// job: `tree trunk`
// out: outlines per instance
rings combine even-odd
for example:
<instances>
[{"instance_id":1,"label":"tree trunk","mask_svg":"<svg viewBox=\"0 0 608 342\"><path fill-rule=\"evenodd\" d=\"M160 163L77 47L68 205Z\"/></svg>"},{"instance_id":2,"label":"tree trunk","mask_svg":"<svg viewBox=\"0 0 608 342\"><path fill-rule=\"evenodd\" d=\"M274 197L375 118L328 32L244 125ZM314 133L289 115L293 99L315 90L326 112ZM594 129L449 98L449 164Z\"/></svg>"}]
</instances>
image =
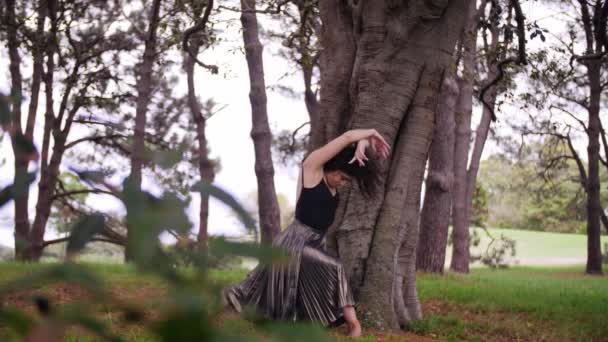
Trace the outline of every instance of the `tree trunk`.
<instances>
[{"instance_id":1,"label":"tree trunk","mask_svg":"<svg viewBox=\"0 0 608 342\"><path fill-rule=\"evenodd\" d=\"M36 209L36 214L30 234L30 248L28 258L35 261L40 260L44 246L44 236L48 219L50 215L56 185L59 173L59 168L63 157L66 138L62 133L55 136L51 159L47 167L41 171Z\"/></svg>"},{"instance_id":2,"label":"tree trunk","mask_svg":"<svg viewBox=\"0 0 608 342\"><path fill-rule=\"evenodd\" d=\"M309 25L313 26L315 34L319 37L320 17L313 15L311 8L316 5L303 0L294 1L298 8L298 12L300 21L299 26L299 31L297 36L298 46L298 51L300 55L300 59L298 63L302 69L302 74L304 82L304 98L306 107L309 117L311 137L308 144L308 152L313 146L313 142L312 135L321 130L321 124L319 114L319 103L316 92L312 88L312 80L314 69L319 64L316 62L317 56L311 55L311 51L314 51L310 37L305 32Z\"/></svg>"},{"instance_id":3,"label":"tree trunk","mask_svg":"<svg viewBox=\"0 0 608 342\"><path fill-rule=\"evenodd\" d=\"M602 274L601 236L600 223L600 216L602 212L600 201L599 157L600 104L601 90L600 70L601 66L599 60L591 60L587 66L588 76L590 84L589 121L587 133L588 135L588 148L587 146L588 160L587 197L587 257L586 272L589 274Z\"/></svg>"},{"instance_id":4,"label":"tree trunk","mask_svg":"<svg viewBox=\"0 0 608 342\"><path fill-rule=\"evenodd\" d=\"M319 2L320 15L322 23L319 37L322 50L320 54L319 62L321 89L320 87L319 122L316 129L311 129L311 150L319 147L337 136L339 132L343 131L351 115L351 106L349 92L356 50L353 29L353 23L350 6L347 1L323 1Z\"/></svg>"},{"instance_id":5,"label":"tree trunk","mask_svg":"<svg viewBox=\"0 0 608 342\"><path fill-rule=\"evenodd\" d=\"M475 57L477 50L476 44L477 30L477 15L475 6L471 5L468 14L467 25L462 37L462 52L463 74L460 84L460 92L455 114L456 130L454 153L454 177L452 207L452 222L453 226L452 235L453 246L450 270L462 273L469 273L469 234L466 211L467 205L467 171L471 133L472 100L473 94L473 85L475 77Z\"/></svg>"},{"instance_id":6,"label":"tree trunk","mask_svg":"<svg viewBox=\"0 0 608 342\"><path fill-rule=\"evenodd\" d=\"M19 53L19 48L20 44L18 36L18 27L15 19L16 17L15 0L6 0L6 18L2 21L5 21L7 26L7 42L9 57L9 68L11 79L12 115L13 120L10 134L12 146L15 158L14 161L14 185L24 185L25 183L28 162L23 157L16 139L17 134L21 134L22 130L21 123L22 112L21 111L23 85L22 87L21 60ZM15 227L14 232L15 254L15 259L22 260L25 258L28 242L28 236L30 227L28 209L28 199L29 191L25 191L16 193L14 198L15 218L14 216Z\"/></svg>"},{"instance_id":7,"label":"tree trunk","mask_svg":"<svg viewBox=\"0 0 608 342\"><path fill-rule=\"evenodd\" d=\"M249 94L252 110L252 125L251 136L254 143L255 155L255 170L258 188L258 202L261 233L261 240L263 244L270 244L275 236L280 232L280 213L274 183L274 171L271 150L271 135L267 113L267 104L262 53L263 49L258 36L258 25L255 10L255 0L241 0L241 21L243 29L243 39L248 67L251 89Z\"/></svg>"},{"instance_id":8,"label":"tree trunk","mask_svg":"<svg viewBox=\"0 0 608 342\"><path fill-rule=\"evenodd\" d=\"M469 2L464 0L437 3L419 0L405 4L392 2L357 2L350 13L346 1L322 2L320 8L323 22L322 51L321 117L328 113L331 121L325 126L340 128L340 122L348 122L349 112L353 113L350 127L376 128L394 146L391 162L380 163L380 183L372 198L364 198L356 189L342 198L346 201L344 218L336 230L337 248L359 303L358 309L364 322L378 329L397 329L411 320L421 318L420 306L415 287L415 264L421 188L428 152L433 133L438 94L460 32ZM352 69L350 67L350 47L356 47ZM346 48L339 44L326 45L335 42L346 42Z\"/></svg>"},{"instance_id":9,"label":"tree trunk","mask_svg":"<svg viewBox=\"0 0 608 342\"><path fill-rule=\"evenodd\" d=\"M454 178L454 151L455 129L454 112L459 90L455 75L449 74L444 81L441 92L441 101L437 112L435 129L429 157L429 169L426 181L426 188L423 208L421 213L420 234L416 261L417 269L429 272L443 273L444 268L451 207L452 186Z\"/></svg>"},{"instance_id":10,"label":"tree trunk","mask_svg":"<svg viewBox=\"0 0 608 342\"><path fill-rule=\"evenodd\" d=\"M187 54L186 59L186 68L188 87L188 104L194 121L196 125L197 133L198 147L199 175L201 179L209 183L213 182L214 176L214 166L209 156L205 131L206 127L206 119L201 110L201 106L197 97L194 82L194 74L195 60ZM201 200L199 210L199 229L197 235L197 240L201 245L206 246L208 238L209 194L201 194ZM199 51L199 47L198 43L192 42L190 46L195 56Z\"/></svg>"},{"instance_id":11,"label":"tree trunk","mask_svg":"<svg viewBox=\"0 0 608 342\"><path fill-rule=\"evenodd\" d=\"M31 260L38 260L42 254L43 244L43 237L48 216L50 212L50 203L48 203L52 196L49 192L54 187L54 183L50 184L49 174L54 168L53 157L49 163L49 155L51 135L52 131L60 128L57 124L54 112L54 77L55 69L54 58L57 48L56 44L58 28L57 19L57 10L56 6L49 6L48 14L51 26L51 34L47 41L46 54L46 70L43 76L43 80L45 85L45 115L40 162L40 179L38 185L38 195L36 207L36 213L31 231L28 234L28 241L30 242L25 258ZM33 241L39 236L37 243Z\"/></svg>"},{"instance_id":12,"label":"tree trunk","mask_svg":"<svg viewBox=\"0 0 608 342\"><path fill-rule=\"evenodd\" d=\"M490 127L492 114L490 110L484 106L481 119L476 130L474 145L469 166L466 177L466 206L465 210L467 227L469 227L472 210L472 205L476 187L476 182L482 154L488 135ZM487 92L486 101L493 109L496 101L496 93L493 89ZM489 79L493 79L491 75Z\"/></svg>"},{"instance_id":13,"label":"tree trunk","mask_svg":"<svg viewBox=\"0 0 608 342\"><path fill-rule=\"evenodd\" d=\"M37 112L39 95L42 78L45 46L44 37L44 25L46 17L47 7L45 3L40 1L38 8L37 30L33 50L33 66L31 92L26 127L24 135L28 140L33 141L33 135ZM15 255L16 259L21 260L27 259L27 250L29 243L30 226L29 217L29 187L22 193L20 192L15 198ZM18 149L14 148L15 164L15 184L24 184L24 180L27 175L27 171L30 158ZM21 134L21 122L19 122L19 131Z\"/></svg>"},{"instance_id":14,"label":"tree trunk","mask_svg":"<svg viewBox=\"0 0 608 342\"><path fill-rule=\"evenodd\" d=\"M142 172L144 161L144 142L147 111L151 99L153 66L156 60L156 51L157 39L156 32L160 20L159 16L161 0L154 0L152 7L147 35L142 62L138 69L138 79L137 86L138 96L136 106L136 112L133 142L133 148L131 156L131 170L130 177L135 191L141 190ZM127 228L127 240L130 242L125 249L125 260L128 261L132 259L132 252L129 246L133 245L131 240L135 238L131 230Z\"/></svg>"}]
</instances>

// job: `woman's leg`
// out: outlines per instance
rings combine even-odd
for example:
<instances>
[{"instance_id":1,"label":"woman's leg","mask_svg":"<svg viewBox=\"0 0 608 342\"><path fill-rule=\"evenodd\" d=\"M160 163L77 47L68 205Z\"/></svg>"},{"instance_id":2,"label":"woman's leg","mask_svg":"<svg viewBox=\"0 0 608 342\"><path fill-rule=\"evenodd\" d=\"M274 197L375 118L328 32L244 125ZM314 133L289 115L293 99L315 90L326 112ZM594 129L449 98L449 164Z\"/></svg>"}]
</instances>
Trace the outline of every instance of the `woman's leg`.
<instances>
[{"instance_id":1,"label":"woman's leg","mask_svg":"<svg viewBox=\"0 0 608 342\"><path fill-rule=\"evenodd\" d=\"M346 306L343 308L344 316L349 328L349 336L355 337L359 337L361 334L361 326L356 316L356 314L354 306Z\"/></svg>"}]
</instances>

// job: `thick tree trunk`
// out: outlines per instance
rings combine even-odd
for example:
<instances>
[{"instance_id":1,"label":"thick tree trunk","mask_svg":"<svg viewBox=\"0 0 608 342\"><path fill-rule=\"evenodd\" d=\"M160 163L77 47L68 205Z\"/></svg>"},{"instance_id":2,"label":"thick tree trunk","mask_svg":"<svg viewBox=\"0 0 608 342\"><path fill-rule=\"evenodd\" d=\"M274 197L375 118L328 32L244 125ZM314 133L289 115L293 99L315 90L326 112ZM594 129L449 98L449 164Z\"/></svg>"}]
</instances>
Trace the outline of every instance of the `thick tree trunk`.
<instances>
[{"instance_id":1,"label":"thick tree trunk","mask_svg":"<svg viewBox=\"0 0 608 342\"><path fill-rule=\"evenodd\" d=\"M261 233L262 244L270 244L275 236L280 232L280 213L274 183L274 171L271 152L271 135L267 113L267 104L262 53L263 48L259 40L257 18L255 12L255 0L241 0L241 21L243 29L243 38L246 58L248 65L251 88L249 95L252 109L252 125L251 136L254 143L255 157L255 169L258 187L258 202Z\"/></svg>"},{"instance_id":2,"label":"thick tree trunk","mask_svg":"<svg viewBox=\"0 0 608 342\"><path fill-rule=\"evenodd\" d=\"M15 19L16 15L15 0L6 0L6 9L4 21L7 26L7 41L9 57L9 68L11 79L12 111L12 116L13 120L10 134L13 151L15 157L14 162L14 184L19 185L25 184L28 163L20 151L16 136L22 132L21 118L22 114L21 108L23 92L21 69L21 59L19 55L19 48L20 44L18 36L18 27ZM25 258L28 242L28 236L30 227L28 209L28 191L18 192L14 198L15 218L14 216L15 227L14 232L15 254L16 259L21 260Z\"/></svg>"},{"instance_id":3,"label":"thick tree trunk","mask_svg":"<svg viewBox=\"0 0 608 342\"><path fill-rule=\"evenodd\" d=\"M319 63L321 87L320 91L319 122L316 128L311 130L311 150L320 147L343 131L351 115L351 106L349 91L356 50L353 31L353 24L350 6L347 1L341 0L337 1L319 1L320 15L322 23L320 39L321 49Z\"/></svg>"},{"instance_id":4,"label":"thick tree trunk","mask_svg":"<svg viewBox=\"0 0 608 342\"><path fill-rule=\"evenodd\" d=\"M600 217L602 210L600 202L599 156L600 106L601 86L600 73L601 63L597 60L591 60L587 66L588 76L590 84L589 119L587 132L588 136L588 148L587 146L588 160L587 197L587 257L586 272L590 274L602 274L602 267Z\"/></svg>"},{"instance_id":5,"label":"thick tree trunk","mask_svg":"<svg viewBox=\"0 0 608 342\"><path fill-rule=\"evenodd\" d=\"M32 260L38 260L42 254L43 244L43 237L51 206L49 202L52 196L50 192L54 187L54 183L50 184L51 180L49 176L55 168L56 160L53 156L49 162L49 154L51 143L51 134L53 130L59 130L60 128L55 118L54 109L54 75L55 71L54 56L57 48L56 44L58 28L57 19L57 8L49 6L49 11L48 13L51 25L51 35L47 41L46 54L46 71L43 76L43 80L45 85L45 115L40 163L40 180L38 184L38 195L36 207L36 213L32 227L31 232L28 232L28 241L30 242L25 258ZM55 141L54 150L58 147ZM34 243L34 239L39 240Z\"/></svg>"},{"instance_id":6,"label":"thick tree trunk","mask_svg":"<svg viewBox=\"0 0 608 342\"><path fill-rule=\"evenodd\" d=\"M437 112L435 129L429 157L429 169L426 181L426 188L423 207L421 215L420 232L416 261L417 269L429 272L443 273L445 261L449 222L450 218L452 195L452 186L454 178L454 153L455 127L454 112L459 90L455 76L450 74L444 80L442 87L440 104Z\"/></svg>"},{"instance_id":7,"label":"thick tree trunk","mask_svg":"<svg viewBox=\"0 0 608 342\"><path fill-rule=\"evenodd\" d=\"M142 62L138 69L138 77L137 86L138 96L136 106L136 112L133 142L133 147L131 157L131 171L130 178L135 190L141 190L142 171L144 162L144 144L147 110L151 99L153 66L156 60L157 30L160 21L159 17L161 0L154 0L152 6L149 24ZM128 261L132 259L132 253L129 247L132 243L128 243L125 249L125 260ZM134 237L131 230L127 226L127 240L130 242Z\"/></svg>"},{"instance_id":8,"label":"thick tree trunk","mask_svg":"<svg viewBox=\"0 0 608 342\"><path fill-rule=\"evenodd\" d=\"M190 56L186 56L186 70L188 86L188 104L194 121L196 125L198 146L199 175L201 179L209 183L213 182L214 176L214 166L209 157L205 132L206 128L206 119L202 113L200 104L196 94L194 82L194 74L195 60ZM201 200L199 210L199 229L197 235L197 241L202 245L207 245L208 235L209 194L201 194ZM191 47L196 56L199 50L197 43L191 43Z\"/></svg>"},{"instance_id":9,"label":"thick tree trunk","mask_svg":"<svg viewBox=\"0 0 608 342\"><path fill-rule=\"evenodd\" d=\"M46 18L47 7L45 2L41 1L38 8L37 30L32 54L34 63L33 68L30 100L28 110L28 115L24 136L32 142L37 112L39 95L42 78L45 46L44 37L44 26ZM29 195L29 189L15 198L15 218L16 234L21 242L18 244L16 238L15 246L16 257L21 260L28 259L27 245L29 245L30 226L28 209ZM29 159L25 154L18 149L14 149L15 161L15 184L22 183L27 174Z\"/></svg>"},{"instance_id":10,"label":"thick tree trunk","mask_svg":"<svg viewBox=\"0 0 608 342\"><path fill-rule=\"evenodd\" d=\"M421 189L425 165L432 136L439 91L466 13L469 1L463 0L443 3L420 1L413 3L357 2L350 14L345 1L322 3L323 35L321 40L323 49L321 111L328 110L328 115L344 115L333 122L339 127L347 112L353 111L351 127L375 128L394 146L391 163L380 163L381 181L373 198L365 198L356 190L341 198L346 200L344 218L335 231L339 255L345 267L359 304L358 308L365 323L380 329L396 329L421 316L420 307L415 286L415 264ZM338 44L327 46L328 42L350 42L351 33L356 43L355 59L351 70L345 69L348 65L349 50L337 49ZM348 95L339 89L349 88Z\"/></svg>"},{"instance_id":11,"label":"thick tree trunk","mask_svg":"<svg viewBox=\"0 0 608 342\"><path fill-rule=\"evenodd\" d=\"M463 75L460 81L460 92L455 114L456 130L454 153L454 177L452 207L452 222L453 226L452 235L453 246L450 270L462 273L469 273L469 232L466 212L467 206L467 171L471 133L472 100L473 94L473 85L475 77L475 64L477 28L477 14L475 6L471 5L467 17L467 25L462 37L462 53Z\"/></svg>"}]
</instances>

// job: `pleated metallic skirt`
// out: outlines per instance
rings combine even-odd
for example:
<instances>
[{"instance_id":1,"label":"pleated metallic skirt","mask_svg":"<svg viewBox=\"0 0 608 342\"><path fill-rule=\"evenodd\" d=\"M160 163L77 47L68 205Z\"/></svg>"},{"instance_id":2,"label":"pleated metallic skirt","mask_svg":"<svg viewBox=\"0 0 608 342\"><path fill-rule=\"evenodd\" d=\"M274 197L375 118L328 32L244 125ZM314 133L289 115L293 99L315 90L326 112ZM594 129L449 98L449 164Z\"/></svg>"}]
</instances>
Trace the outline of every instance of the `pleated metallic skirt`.
<instances>
[{"instance_id":1,"label":"pleated metallic skirt","mask_svg":"<svg viewBox=\"0 0 608 342\"><path fill-rule=\"evenodd\" d=\"M243 281L225 289L224 294L228 302L236 311L241 312L244 306L252 306L257 313L262 315L269 319L293 321L301 320L317 322L324 326L340 324L343 320L343 307L355 304L341 261L325 253L325 241L321 233L295 219L294 222L274 239L273 246L284 248L289 252L290 258L289 262L278 265L260 265L250 272Z\"/></svg>"}]
</instances>

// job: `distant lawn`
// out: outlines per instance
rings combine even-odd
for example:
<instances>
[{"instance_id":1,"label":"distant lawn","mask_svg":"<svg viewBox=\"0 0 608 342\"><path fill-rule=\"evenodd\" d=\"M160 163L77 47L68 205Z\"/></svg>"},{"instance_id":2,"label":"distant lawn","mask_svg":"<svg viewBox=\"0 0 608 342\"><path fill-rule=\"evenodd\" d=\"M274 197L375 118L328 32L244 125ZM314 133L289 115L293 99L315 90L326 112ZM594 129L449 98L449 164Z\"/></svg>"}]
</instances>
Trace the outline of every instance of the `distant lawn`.
<instances>
[{"instance_id":1,"label":"distant lawn","mask_svg":"<svg viewBox=\"0 0 608 342\"><path fill-rule=\"evenodd\" d=\"M584 265L575 266L543 267L526 267L520 266L504 270L494 270L483 268L476 268L468 275L449 273L445 276L423 275L418 277L418 291L422 301L436 300L463 305L469 309L483 313L503 312L512 318L521 313L532 319L531 324L550 322L558 332L570 338L577 338L600 340L608 340L608 325L603 317L608 307L608 276L584 276ZM603 269L607 271L607 264Z\"/></svg>"},{"instance_id":2,"label":"distant lawn","mask_svg":"<svg viewBox=\"0 0 608 342\"><path fill-rule=\"evenodd\" d=\"M578 234L566 234L513 229L488 228L489 233L498 238L502 234L516 241L516 255L510 264L516 266L515 260L520 265L565 265L584 264L586 260L586 235ZM123 254L115 250L113 255L86 252L78 258L82 262L101 264L122 264ZM479 246L471 249L473 253L478 254L485 249L490 240L481 228L473 228L481 238L481 242ZM246 268L253 268L256 263L254 259L244 259L242 266ZM450 263L452 247L448 245L446 256L446 266ZM56 245L53 254L60 255L65 246ZM44 257L43 262L57 262L57 257ZM601 247L605 253L604 244L608 242L608 236L603 235ZM5 253L12 256L12 249ZM100 246L104 243L92 243L96 245Z\"/></svg>"},{"instance_id":3,"label":"distant lawn","mask_svg":"<svg viewBox=\"0 0 608 342\"><path fill-rule=\"evenodd\" d=\"M518 260L521 265L555 265L582 264L586 262L587 244L587 239L586 235L576 234L567 234L510 229L488 228L488 230L495 238L499 238L501 234L509 238L516 240L516 253L515 260ZM481 238L480 246L472 249L472 253L478 253L484 250L490 240L482 229L478 228L474 228L478 233ZM446 263L448 266L451 258L452 249L449 245L446 255ZM602 251L604 251L604 243L608 243L608 236L602 236Z\"/></svg>"},{"instance_id":4,"label":"distant lawn","mask_svg":"<svg viewBox=\"0 0 608 342\"><path fill-rule=\"evenodd\" d=\"M583 265L563 267L516 267L504 270L495 270L476 268L468 275L448 273L443 276L423 274L418 275L418 291L423 307L424 319L413 324L408 333L388 334L366 330L366 335L361 341L437 340L442 341L517 341L604 341L608 339L608 326L605 322L605 314L608 307L608 276L585 276ZM138 276L131 267L122 265L90 264L92 268L102 276L114 292L125 298L144 303L154 310L154 301L161 299L167 287L156 278ZM74 295L66 285L56 284L22 291L29 296L20 295L8 300L8 305L31 306L28 298L34 293L47 293L55 303L69 303ZM2 263L0 267L0 286L20 276L41 271L48 265L43 264ZM255 333L255 326L233 314L225 314L218 323L232 331L247 335ZM211 275L213 280L221 284L235 283L246 276L245 269L226 270L212 270ZM136 326L118 329L128 341L152 341L144 330ZM117 317L111 307L103 307L101 312L113 326ZM96 340L75 331L70 334L69 341L91 341ZM331 336L345 341L341 328L331 331ZM7 340L6 329L0 329L0 340Z\"/></svg>"}]
</instances>

